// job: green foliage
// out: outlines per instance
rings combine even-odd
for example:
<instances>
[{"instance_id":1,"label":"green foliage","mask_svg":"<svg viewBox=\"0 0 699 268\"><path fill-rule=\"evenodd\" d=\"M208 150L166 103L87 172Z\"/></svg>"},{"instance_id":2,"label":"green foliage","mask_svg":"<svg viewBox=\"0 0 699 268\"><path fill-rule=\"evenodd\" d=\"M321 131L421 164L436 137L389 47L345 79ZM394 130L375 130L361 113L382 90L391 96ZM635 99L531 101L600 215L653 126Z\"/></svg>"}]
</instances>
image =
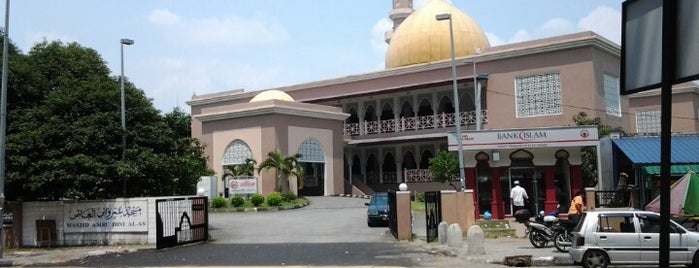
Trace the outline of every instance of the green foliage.
<instances>
[{"instance_id":1,"label":"green foliage","mask_svg":"<svg viewBox=\"0 0 699 268\"><path fill-rule=\"evenodd\" d=\"M438 151L437 156L429 160L429 166L428 168L432 174L435 181L445 183L443 182L448 182L452 187L456 188L451 182L451 178L459 172L458 160L454 155L446 151Z\"/></svg>"},{"instance_id":2,"label":"green foliage","mask_svg":"<svg viewBox=\"0 0 699 268\"><path fill-rule=\"evenodd\" d=\"M289 202L293 201L297 199L297 197L295 193L291 191L287 191L281 194L284 202Z\"/></svg>"},{"instance_id":3,"label":"green foliage","mask_svg":"<svg viewBox=\"0 0 699 268\"><path fill-rule=\"evenodd\" d=\"M27 55L18 54L10 55L9 94L7 137L6 191L8 200L58 200L63 198L94 199L141 196L161 196L193 194L198 177L214 173L207 168L203 145L196 139L191 138L191 117L178 108L163 116L139 88L125 80L126 132L122 130L120 116L120 85L118 77L109 77L110 71L96 50L82 47L76 43L44 42L35 45ZM126 140L125 157L122 161L122 138L125 134Z\"/></svg>"},{"instance_id":4,"label":"green foliage","mask_svg":"<svg viewBox=\"0 0 699 268\"><path fill-rule=\"evenodd\" d=\"M254 206L258 206L265 202L265 197L260 194L255 194L250 197L251 204L252 203Z\"/></svg>"},{"instance_id":5,"label":"green foliage","mask_svg":"<svg viewBox=\"0 0 699 268\"><path fill-rule=\"evenodd\" d=\"M229 166L225 168L225 173L234 177L241 176L254 176L255 167L257 164L256 160L255 160L251 158L247 158L243 164Z\"/></svg>"},{"instance_id":6,"label":"green foliage","mask_svg":"<svg viewBox=\"0 0 699 268\"><path fill-rule=\"evenodd\" d=\"M425 203L425 193L423 192L419 192L421 193L417 193L416 197L416 201Z\"/></svg>"},{"instance_id":7,"label":"green foliage","mask_svg":"<svg viewBox=\"0 0 699 268\"><path fill-rule=\"evenodd\" d=\"M226 206L226 199L223 197L219 197L221 196L214 198L212 201L211 207L214 208L225 208Z\"/></svg>"},{"instance_id":8,"label":"green foliage","mask_svg":"<svg viewBox=\"0 0 699 268\"><path fill-rule=\"evenodd\" d=\"M234 195L231 199L231 205L235 207L240 207L244 205L245 203L245 199L240 195Z\"/></svg>"},{"instance_id":9,"label":"green foliage","mask_svg":"<svg viewBox=\"0 0 699 268\"><path fill-rule=\"evenodd\" d=\"M272 192L267 198L267 204L270 206L281 206L283 201L283 198L281 194L277 192Z\"/></svg>"},{"instance_id":10,"label":"green foliage","mask_svg":"<svg viewBox=\"0 0 699 268\"><path fill-rule=\"evenodd\" d=\"M598 174L597 171L597 155L595 147L586 147L581 150L583 181L585 187L594 187L597 183ZM605 136L612 132L619 132L624 133L623 129L618 127L614 127L604 124L598 116L593 119L588 118L586 112L580 112L572 118L577 126L597 126L599 136Z\"/></svg>"},{"instance_id":11,"label":"green foliage","mask_svg":"<svg viewBox=\"0 0 699 268\"><path fill-rule=\"evenodd\" d=\"M303 189L303 180L304 172L303 167L299 164L298 160L301 156L299 153L291 156L285 156L278 148L274 151L268 153L268 157L258 166L258 173L262 170L275 169L276 171L276 191L281 192L285 192L289 190L289 176L293 176L297 178L297 183L298 189Z\"/></svg>"}]
</instances>

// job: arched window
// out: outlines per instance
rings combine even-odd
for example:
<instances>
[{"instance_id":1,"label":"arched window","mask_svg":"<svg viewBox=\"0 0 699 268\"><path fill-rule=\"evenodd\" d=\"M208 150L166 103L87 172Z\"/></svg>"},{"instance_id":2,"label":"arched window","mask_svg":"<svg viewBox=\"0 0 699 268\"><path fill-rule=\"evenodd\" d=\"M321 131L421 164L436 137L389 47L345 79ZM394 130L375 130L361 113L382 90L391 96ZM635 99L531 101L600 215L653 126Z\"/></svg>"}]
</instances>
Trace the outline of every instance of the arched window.
<instances>
[{"instance_id":1,"label":"arched window","mask_svg":"<svg viewBox=\"0 0 699 268\"><path fill-rule=\"evenodd\" d=\"M375 107L372 105L370 105L366 107L366 109L364 119L366 121L377 121L377 116Z\"/></svg>"},{"instance_id":2,"label":"arched window","mask_svg":"<svg viewBox=\"0 0 699 268\"><path fill-rule=\"evenodd\" d=\"M395 116L392 108L390 104L386 103L383 107L381 113L380 119L383 120L387 120L394 119Z\"/></svg>"},{"instance_id":3,"label":"arched window","mask_svg":"<svg viewBox=\"0 0 699 268\"><path fill-rule=\"evenodd\" d=\"M421 169L428 169L429 167L429 160L433 158L434 157L433 153L429 150L424 150L421 156L421 159L419 167Z\"/></svg>"},{"instance_id":4,"label":"arched window","mask_svg":"<svg viewBox=\"0 0 699 268\"><path fill-rule=\"evenodd\" d=\"M323 160L325 160L323 148L319 141L313 138L308 138L301 143L299 147L298 152L301 156L298 162L305 162L322 163L326 162Z\"/></svg>"},{"instance_id":5,"label":"arched window","mask_svg":"<svg viewBox=\"0 0 699 268\"><path fill-rule=\"evenodd\" d=\"M403 169L416 169L417 167L415 160L415 158L412 152L408 151L409 152L404 153L403 158Z\"/></svg>"},{"instance_id":6,"label":"arched window","mask_svg":"<svg viewBox=\"0 0 699 268\"><path fill-rule=\"evenodd\" d=\"M423 98L420 102L418 109L418 116L432 116L434 113L432 107L432 106L429 100L425 98Z\"/></svg>"},{"instance_id":7,"label":"arched window","mask_svg":"<svg viewBox=\"0 0 699 268\"><path fill-rule=\"evenodd\" d=\"M414 117L415 114L414 113L412 105L407 101L404 101L401 107L401 117Z\"/></svg>"},{"instance_id":8,"label":"arched window","mask_svg":"<svg viewBox=\"0 0 699 268\"><path fill-rule=\"evenodd\" d=\"M349 124L358 123L359 121L359 120L356 109L353 106L349 111L350 116L346 119L346 123Z\"/></svg>"},{"instance_id":9,"label":"arched window","mask_svg":"<svg viewBox=\"0 0 699 268\"><path fill-rule=\"evenodd\" d=\"M477 162L476 167L476 185L477 189L478 201L479 213L482 214L486 211L491 211L492 195L492 182L490 176L491 176L489 162L489 155L483 152L479 152L475 157Z\"/></svg>"}]
</instances>

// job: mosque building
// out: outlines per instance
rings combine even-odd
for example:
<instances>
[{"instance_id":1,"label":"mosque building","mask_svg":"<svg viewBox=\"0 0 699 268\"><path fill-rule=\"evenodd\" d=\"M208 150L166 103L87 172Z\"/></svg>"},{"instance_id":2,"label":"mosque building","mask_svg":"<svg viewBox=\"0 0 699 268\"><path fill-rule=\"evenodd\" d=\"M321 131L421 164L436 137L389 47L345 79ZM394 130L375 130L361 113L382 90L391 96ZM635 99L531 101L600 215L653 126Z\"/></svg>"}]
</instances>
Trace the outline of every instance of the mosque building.
<instances>
[{"instance_id":1,"label":"mosque building","mask_svg":"<svg viewBox=\"0 0 699 268\"><path fill-rule=\"evenodd\" d=\"M428 168L430 159L444 149L463 156L465 189L473 190L476 216L490 210L494 218L503 218L512 214L509 193L515 180L526 189L535 209L549 211L569 202L572 194L584 187L581 148L591 146L599 148L599 137L596 126L576 126L572 117L582 112L609 125L628 130L660 122L638 121L629 111L629 107L639 111L652 104L644 97L619 96L620 46L591 31L492 47L484 32L472 18L443 0L429 0L421 9L413 10L412 0L395 0L390 15L395 27L385 35L388 44L384 70L252 92L237 90L194 96L187 102L191 107L193 137L199 138L206 146L209 167L216 171L221 194L230 179L225 177L224 168L244 163L247 158L263 161L269 152L279 149L286 155L300 154L305 173L303 189L291 188L303 195L328 195L395 190L399 183L407 183L411 192L452 189L448 184L433 182ZM258 192L266 195L275 190L276 177L273 170L258 173ZM457 124L461 126L462 145L458 147ZM448 20L436 20L439 14L450 14ZM694 123L686 131L697 131L696 113ZM454 98L454 80L458 89L458 102ZM452 32L455 61L452 63ZM697 89L690 92L697 102ZM460 187L460 178L452 182Z\"/></svg>"}]
</instances>

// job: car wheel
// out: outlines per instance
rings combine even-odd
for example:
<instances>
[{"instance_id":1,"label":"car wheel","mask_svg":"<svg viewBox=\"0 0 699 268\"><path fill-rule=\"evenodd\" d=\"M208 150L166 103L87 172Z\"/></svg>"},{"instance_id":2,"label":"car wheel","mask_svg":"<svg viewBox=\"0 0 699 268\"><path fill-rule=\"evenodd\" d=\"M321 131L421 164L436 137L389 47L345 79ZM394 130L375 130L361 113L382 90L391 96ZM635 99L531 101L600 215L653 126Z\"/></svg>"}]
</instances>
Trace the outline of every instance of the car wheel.
<instances>
[{"instance_id":1,"label":"car wheel","mask_svg":"<svg viewBox=\"0 0 699 268\"><path fill-rule=\"evenodd\" d=\"M568 250L570 246L572 241L572 237L570 233L566 232L558 232L554 237L553 242L554 240L554 245L558 251L563 252L568 252Z\"/></svg>"},{"instance_id":2,"label":"car wheel","mask_svg":"<svg viewBox=\"0 0 699 268\"><path fill-rule=\"evenodd\" d=\"M588 250L583 256L582 262L582 266L586 268L606 268L609 264L609 259L605 253L601 251L597 250Z\"/></svg>"},{"instance_id":3,"label":"car wheel","mask_svg":"<svg viewBox=\"0 0 699 268\"><path fill-rule=\"evenodd\" d=\"M699 250L697 253L696 251L693 257L692 261L693 262L689 265L686 266L694 268L699 268Z\"/></svg>"},{"instance_id":4,"label":"car wheel","mask_svg":"<svg viewBox=\"0 0 699 268\"><path fill-rule=\"evenodd\" d=\"M542 248L546 246L548 242L545 234L542 233L542 232L535 229L532 229L529 234L529 239L532 245L537 248Z\"/></svg>"}]
</instances>

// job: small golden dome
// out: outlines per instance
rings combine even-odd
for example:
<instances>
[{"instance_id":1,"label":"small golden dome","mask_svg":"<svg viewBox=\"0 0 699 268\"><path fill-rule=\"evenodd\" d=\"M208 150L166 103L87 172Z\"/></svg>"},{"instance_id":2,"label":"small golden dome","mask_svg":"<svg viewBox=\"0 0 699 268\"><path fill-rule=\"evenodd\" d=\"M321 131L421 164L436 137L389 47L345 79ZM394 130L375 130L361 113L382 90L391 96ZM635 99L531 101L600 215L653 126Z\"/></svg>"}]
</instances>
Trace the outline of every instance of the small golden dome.
<instances>
[{"instance_id":1,"label":"small golden dome","mask_svg":"<svg viewBox=\"0 0 699 268\"><path fill-rule=\"evenodd\" d=\"M295 101L291 96L284 92L279 90L267 90L258 94L248 102L256 102L268 100L280 100L293 102Z\"/></svg>"},{"instance_id":2,"label":"small golden dome","mask_svg":"<svg viewBox=\"0 0 699 268\"><path fill-rule=\"evenodd\" d=\"M396 30L387 49L385 63L386 69L409 65L451 59L451 47L449 21L437 21L435 16L439 14L451 14L453 24L455 57L474 55L477 49L486 50L490 47L489 43L482 29L477 25L473 19L460 10L441 0L432 0L406 18Z\"/></svg>"}]
</instances>

